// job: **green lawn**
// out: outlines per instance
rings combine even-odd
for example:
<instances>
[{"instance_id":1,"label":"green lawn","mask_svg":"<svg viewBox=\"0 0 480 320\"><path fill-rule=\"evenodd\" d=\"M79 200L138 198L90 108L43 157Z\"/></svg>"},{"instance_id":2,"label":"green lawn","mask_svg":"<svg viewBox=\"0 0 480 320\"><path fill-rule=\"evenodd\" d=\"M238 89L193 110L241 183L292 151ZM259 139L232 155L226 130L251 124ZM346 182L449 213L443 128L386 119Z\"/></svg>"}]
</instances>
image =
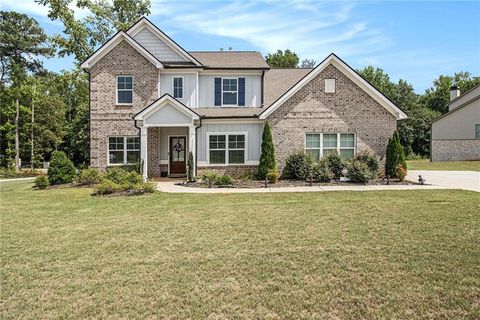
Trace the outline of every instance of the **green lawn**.
<instances>
[{"instance_id":1,"label":"green lawn","mask_svg":"<svg viewBox=\"0 0 480 320\"><path fill-rule=\"evenodd\" d=\"M348 192L272 194L187 195L157 194L139 197L99 198L91 197L87 188L32 191L30 181L1 183L1 318L170 318L215 319L338 318L343 319L480 318L480 205L478 193L456 190L418 191Z\"/></svg>"},{"instance_id":2,"label":"green lawn","mask_svg":"<svg viewBox=\"0 0 480 320\"><path fill-rule=\"evenodd\" d=\"M480 171L480 161L465 161L443 162L431 162L427 159L423 159L421 160L411 160L407 161L408 169L411 170L430 170L451 171Z\"/></svg>"}]
</instances>

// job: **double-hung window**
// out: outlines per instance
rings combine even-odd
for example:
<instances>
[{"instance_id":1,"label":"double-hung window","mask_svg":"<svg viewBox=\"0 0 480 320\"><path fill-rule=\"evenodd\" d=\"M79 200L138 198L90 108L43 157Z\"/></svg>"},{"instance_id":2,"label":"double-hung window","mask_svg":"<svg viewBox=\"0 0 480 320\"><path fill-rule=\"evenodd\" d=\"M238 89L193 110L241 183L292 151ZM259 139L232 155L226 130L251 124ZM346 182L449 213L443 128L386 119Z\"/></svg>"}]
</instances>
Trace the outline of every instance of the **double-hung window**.
<instances>
[{"instance_id":1,"label":"double-hung window","mask_svg":"<svg viewBox=\"0 0 480 320\"><path fill-rule=\"evenodd\" d=\"M136 164L139 160L140 152L140 144L139 137L125 136L121 136L119 137L109 137L108 139L109 146L108 163L113 165L118 164Z\"/></svg>"},{"instance_id":2,"label":"double-hung window","mask_svg":"<svg viewBox=\"0 0 480 320\"><path fill-rule=\"evenodd\" d=\"M245 134L209 134L209 148L208 152L210 164L245 164L246 140L245 142L246 136Z\"/></svg>"},{"instance_id":3,"label":"double-hung window","mask_svg":"<svg viewBox=\"0 0 480 320\"><path fill-rule=\"evenodd\" d=\"M238 93L238 79L236 78L223 78L222 89L223 105L237 105Z\"/></svg>"},{"instance_id":4,"label":"double-hung window","mask_svg":"<svg viewBox=\"0 0 480 320\"><path fill-rule=\"evenodd\" d=\"M317 160L326 155L333 153L338 153L341 157L345 159L349 159L353 157L355 152L355 133L307 133L305 141L305 149L306 153L311 154L313 158Z\"/></svg>"},{"instance_id":5,"label":"double-hung window","mask_svg":"<svg viewBox=\"0 0 480 320\"><path fill-rule=\"evenodd\" d=\"M116 79L117 96L116 97L116 104L121 105L131 105L133 102L133 76L117 76Z\"/></svg>"},{"instance_id":6,"label":"double-hung window","mask_svg":"<svg viewBox=\"0 0 480 320\"><path fill-rule=\"evenodd\" d=\"M183 77L173 77L173 94L174 98L181 99L183 98Z\"/></svg>"}]
</instances>

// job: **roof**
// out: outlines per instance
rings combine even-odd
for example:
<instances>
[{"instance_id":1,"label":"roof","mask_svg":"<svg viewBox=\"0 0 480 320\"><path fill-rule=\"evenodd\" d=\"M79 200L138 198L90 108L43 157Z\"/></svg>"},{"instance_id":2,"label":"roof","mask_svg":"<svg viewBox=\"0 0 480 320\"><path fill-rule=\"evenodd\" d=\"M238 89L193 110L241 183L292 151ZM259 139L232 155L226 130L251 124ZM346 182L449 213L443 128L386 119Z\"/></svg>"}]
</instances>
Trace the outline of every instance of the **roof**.
<instances>
[{"instance_id":1,"label":"roof","mask_svg":"<svg viewBox=\"0 0 480 320\"><path fill-rule=\"evenodd\" d=\"M203 117L208 118L256 118L265 108L253 107L204 107L194 109L196 112Z\"/></svg>"},{"instance_id":2,"label":"roof","mask_svg":"<svg viewBox=\"0 0 480 320\"><path fill-rule=\"evenodd\" d=\"M271 69L265 72L264 81L264 106L269 106L279 98L304 77L314 69L308 68L290 68L286 69Z\"/></svg>"},{"instance_id":3,"label":"roof","mask_svg":"<svg viewBox=\"0 0 480 320\"><path fill-rule=\"evenodd\" d=\"M269 67L261 53L254 51L190 51L189 53L204 66L211 69L269 69Z\"/></svg>"},{"instance_id":4,"label":"roof","mask_svg":"<svg viewBox=\"0 0 480 320\"><path fill-rule=\"evenodd\" d=\"M193 109L188 107L177 99L170 95L171 94L166 93L139 112L133 116L134 120L143 120L153 113L155 111L164 106L168 104L172 106L179 111L186 115L191 117L193 119L198 119L200 115Z\"/></svg>"},{"instance_id":5,"label":"roof","mask_svg":"<svg viewBox=\"0 0 480 320\"><path fill-rule=\"evenodd\" d=\"M448 112L440 116L432 121L431 123L433 123L445 117L449 116L458 110L462 109L464 107L469 105L474 101L480 99L480 85L478 85L473 88L469 90L464 94L451 101L448 105L452 104L453 102L457 102L458 104L452 109Z\"/></svg>"},{"instance_id":6,"label":"roof","mask_svg":"<svg viewBox=\"0 0 480 320\"><path fill-rule=\"evenodd\" d=\"M261 119L265 119L286 101L308 83L329 65L332 64L340 71L357 85L399 120L407 118L407 115L391 101L342 60L334 54L332 53L317 66L274 102L261 113L259 117Z\"/></svg>"}]
</instances>

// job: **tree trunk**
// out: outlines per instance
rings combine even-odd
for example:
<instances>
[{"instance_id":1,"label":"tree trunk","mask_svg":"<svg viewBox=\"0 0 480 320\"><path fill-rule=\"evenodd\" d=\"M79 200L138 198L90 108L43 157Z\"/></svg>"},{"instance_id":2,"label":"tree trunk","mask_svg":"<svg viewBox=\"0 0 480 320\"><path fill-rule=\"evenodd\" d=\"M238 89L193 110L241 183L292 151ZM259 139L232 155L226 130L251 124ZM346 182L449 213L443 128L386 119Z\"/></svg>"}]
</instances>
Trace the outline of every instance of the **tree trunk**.
<instances>
[{"instance_id":1,"label":"tree trunk","mask_svg":"<svg viewBox=\"0 0 480 320\"><path fill-rule=\"evenodd\" d=\"M19 101L17 97L16 102L16 108L15 127L15 172L19 173L20 169L20 165L19 148L20 150L19 141Z\"/></svg>"},{"instance_id":2,"label":"tree trunk","mask_svg":"<svg viewBox=\"0 0 480 320\"><path fill-rule=\"evenodd\" d=\"M32 100L32 109L31 128L31 160L30 158L31 163L30 167L32 171L34 168L34 114L35 110L34 106L34 102L36 90L36 85L34 84Z\"/></svg>"}]
</instances>

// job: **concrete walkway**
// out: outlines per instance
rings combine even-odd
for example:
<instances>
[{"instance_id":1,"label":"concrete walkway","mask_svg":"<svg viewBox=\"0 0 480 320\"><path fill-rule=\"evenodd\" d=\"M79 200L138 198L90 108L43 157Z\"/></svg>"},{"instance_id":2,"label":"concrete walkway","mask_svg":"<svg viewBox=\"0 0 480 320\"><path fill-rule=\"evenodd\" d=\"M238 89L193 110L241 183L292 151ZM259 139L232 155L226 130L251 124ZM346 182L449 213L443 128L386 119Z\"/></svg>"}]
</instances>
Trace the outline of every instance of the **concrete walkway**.
<instances>
[{"instance_id":1,"label":"concrete walkway","mask_svg":"<svg viewBox=\"0 0 480 320\"><path fill-rule=\"evenodd\" d=\"M468 171L444 171L422 170L408 170L407 180L414 181L418 181L418 176L422 174L422 178L426 180L426 183L432 185L439 186L451 189L459 189L475 191L480 192L480 172Z\"/></svg>"}]
</instances>

